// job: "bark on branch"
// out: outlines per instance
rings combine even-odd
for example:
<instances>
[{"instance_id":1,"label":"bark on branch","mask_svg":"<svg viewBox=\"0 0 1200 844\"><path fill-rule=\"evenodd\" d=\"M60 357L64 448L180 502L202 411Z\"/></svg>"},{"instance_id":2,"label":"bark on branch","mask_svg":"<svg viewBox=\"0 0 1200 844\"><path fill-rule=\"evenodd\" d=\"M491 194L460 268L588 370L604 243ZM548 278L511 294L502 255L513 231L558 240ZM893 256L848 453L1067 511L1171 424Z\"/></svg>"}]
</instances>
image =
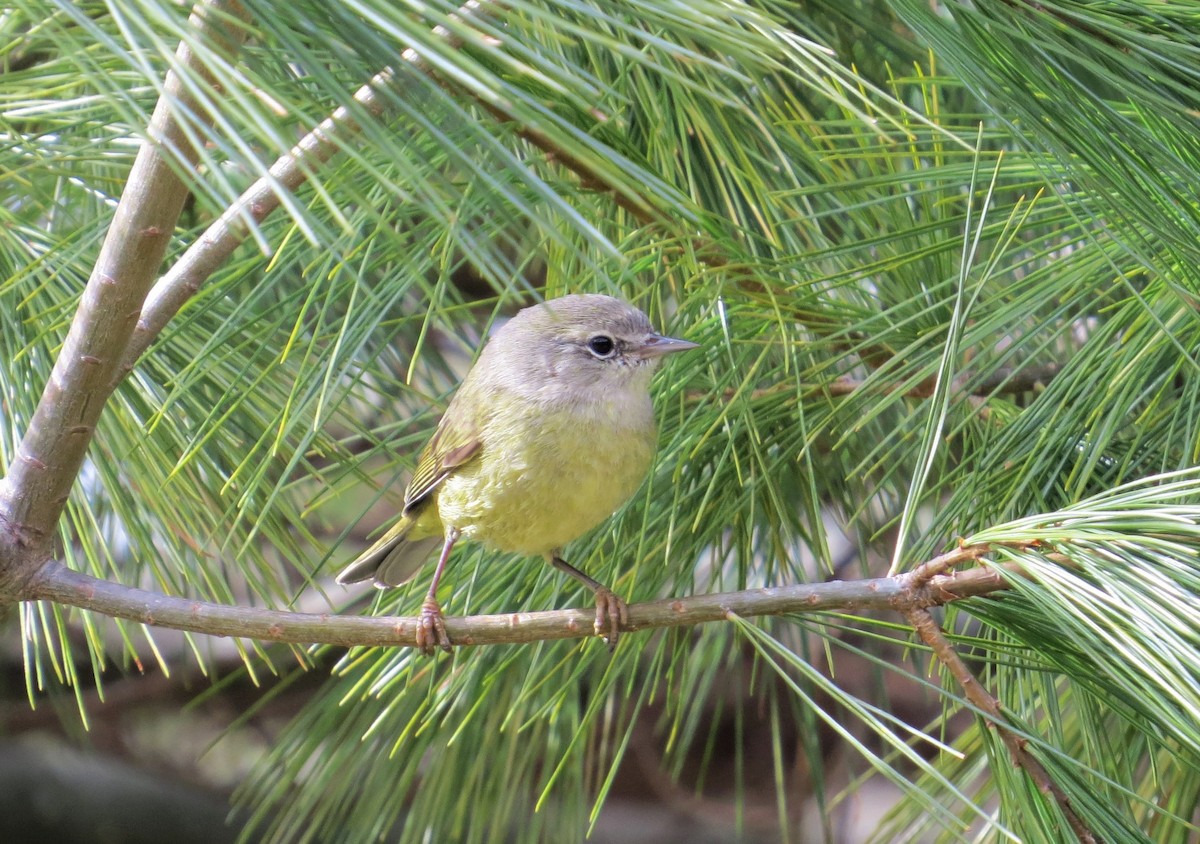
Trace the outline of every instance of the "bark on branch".
<instances>
[{"instance_id":1,"label":"bark on branch","mask_svg":"<svg viewBox=\"0 0 1200 844\"><path fill-rule=\"evenodd\" d=\"M53 562L43 568L22 595L29 600L47 600L145 624L205 634L301 644L327 644L345 646L415 646L416 618L303 613L226 605L165 595L97 579ZM631 604L626 632L726 620L731 614L747 617L845 610L894 609L900 601L913 606L934 606L1007 588L1003 568L980 568L936 576L920 587L913 584L909 575L874 579L806 584L701 595ZM591 608L446 618L447 631L457 645L488 645L592 637L595 609Z\"/></svg>"},{"instance_id":2,"label":"bark on branch","mask_svg":"<svg viewBox=\"0 0 1200 844\"><path fill-rule=\"evenodd\" d=\"M282 156L230 206L155 284L149 295L114 382L114 386L127 375L169 322L252 231L280 206L284 194L297 189L363 130L358 115L379 116L388 110L388 98L381 93L394 84L395 70L384 68L353 94L356 110L341 106L304 137L286 154ZM457 17L461 20L482 16L496 7L496 3L483 0L468 0L458 10ZM424 68L424 59L410 48L401 57L413 67ZM454 47L462 40L440 25L433 32Z\"/></svg>"},{"instance_id":3,"label":"bark on branch","mask_svg":"<svg viewBox=\"0 0 1200 844\"><path fill-rule=\"evenodd\" d=\"M48 556L52 534L78 475L147 294L158 271L189 190L180 173L193 170L197 156L180 115L199 121L207 111L182 76L213 86L202 59L184 42L175 53L178 71L169 72L132 170L67 336L31 421L0 486L0 602L11 596ZM226 54L237 50L245 29L228 23L245 13L237 0L207 0L195 6L189 21L198 42Z\"/></svg>"},{"instance_id":4,"label":"bark on branch","mask_svg":"<svg viewBox=\"0 0 1200 844\"><path fill-rule=\"evenodd\" d=\"M1008 749L1014 763L1023 769L1039 790L1057 804L1075 836L1081 844L1097 844L1098 839L1074 808L1069 798L1042 763L1028 750L1027 741L1008 725L999 702L978 680L946 636L941 627L927 608L910 607L904 613L912 626L963 689L964 696L976 709L980 711Z\"/></svg>"}]
</instances>

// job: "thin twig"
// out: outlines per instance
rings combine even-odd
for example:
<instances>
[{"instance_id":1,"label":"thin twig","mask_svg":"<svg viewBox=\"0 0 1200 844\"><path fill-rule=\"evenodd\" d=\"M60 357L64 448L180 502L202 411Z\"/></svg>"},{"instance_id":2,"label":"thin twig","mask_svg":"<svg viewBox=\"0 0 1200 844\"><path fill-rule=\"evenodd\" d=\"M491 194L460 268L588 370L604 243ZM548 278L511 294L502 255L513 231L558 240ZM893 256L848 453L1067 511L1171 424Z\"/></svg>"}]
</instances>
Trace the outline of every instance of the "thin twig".
<instances>
[{"instance_id":1,"label":"thin twig","mask_svg":"<svg viewBox=\"0 0 1200 844\"><path fill-rule=\"evenodd\" d=\"M315 643L348 646L415 646L416 618L303 613L224 605L155 593L98 579L51 562L28 585L21 597L31 600L48 600L150 625L214 635L303 644ZM746 617L845 610L887 609L906 599L933 606L1008 588L1000 568L980 568L932 579L925 589L915 589L907 576L848 581L836 581L692 596L629 605L629 623L621 629L633 631L727 620L730 614ZM593 637L594 608L447 618L447 629L452 640L458 645L485 645Z\"/></svg>"},{"instance_id":2,"label":"thin twig","mask_svg":"<svg viewBox=\"0 0 1200 844\"><path fill-rule=\"evenodd\" d=\"M340 107L275 162L264 175L242 193L155 284L148 297L114 383L125 377L170 321L253 230L281 205L283 196L297 189L363 129L358 114L379 116L389 109L389 100L381 93L394 86L395 70L385 67L354 94L355 109ZM454 16L460 20L482 17L499 5L488 0L467 0ZM401 56L410 66L426 71L426 63L416 51L408 48ZM432 32L457 47L462 41L443 25Z\"/></svg>"},{"instance_id":3,"label":"thin twig","mask_svg":"<svg viewBox=\"0 0 1200 844\"><path fill-rule=\"evenodd\" d=\"M575 175L584 189L607 195L619 207L626 211L643 227L653 227L669 235L678 234L680 229L678 217L648 201L644 195L623 190L569 149L558 143L549 135L520 121L514 114L497 103L484 100L457 83L431 74L445 87L472 97L477 104L506 126L511 124L518 136L544 153L548 161L556 162ZM753 289L761 289L761 283L750 273L745 273L730 258L723 247L713 239L688 235L685 240L697 259L714 267L724 267L731 278L740 278L742 284Z\"/></svg>"},{"instance_id":4,"label":"thin twig","mask_svg":"<svg viewBox=\"0 0 1200 844\"><path fill-rule=\"evenodd\" d=\"M609 195L617 206L627 211L642 227L671 222L671 218L661 211L646 203L644 197L620 190L600 173L568 149L557 143L547 134L518 120L514 114L496 103L483 100L461 86L441 80L443 85L473 97L476 103L505 125L512 124L517 135L544 153L548 159L556 162L575 174L584 189Z\"/></svg>"},{"instance_id":5,"label":"thin twig","mask_svg":"<svg viewBox=\"0 0 1200 844\"><path fill-rule=\"evenodd\" d=\"M961 686L968 701L984 715L1008 749L1015 763L1025 770L1039 790L1054 800L1066 818L1077 839L1085 844L1096 844L1099 840L1073 808L1069 798L1038 759L1029 752L1026 746L1027 742L1007 725L999 701L985 689L962 659L930 612L925 607L909 607L903 611L912 626Z\"/></svg>"},{"instance_id":6,"label":"thin twig","mask_svg":"<svg viewBox=\"0 0 1200 844\"><path fill-rule=\"evenodd\" d=\"M997 393L1018 394L1029 392L1043 387L1057 376L1063 366L1058 363L1026 366L1018 369L1002 368L989 373L969 390L965 389L969 373L965 373L955 379L960 394L972 396L988 397ZM934 379L926 379L915 386L905 387L898 383L887 383L877 386L878 392L893 393L903 390L904 395L913 398L923 399L933 396ZM841 396L850 395L863 388L867 382L846 378L839 378L823 388L833 395Z\"/></svg>"},{"instance_id":7,"label":"thin twig","mask_svg":"<svg viewBox=\"0 0 1200 844\"><path fill-rule=\"evenodd\" d=\"M957 548L933 558L921 564L907 574L912 585L916 588L922 587L930 583L935 577L945 574L948 570L964 563L976 561L986 554L993 547L988 544L980 544L970 545L960 544Z\"/></svg>"},{"instance_id":8,"label":"thin twig","mask_svg":"<svg viewBox=\"0 0 1200 844\"><path fill-rule=\"evenodd\" d=\"M177 71L169 72L149 125L147 140L141 145L99 255L45 389L0 488L0 599L4 598L46 558L53 532L78 474L148 290L160 266L189 189L179 172L191 172L198 157L180 115L201 121L208 112L183 77L216 87L201 59L185 41L176 52ZM245 34L244 27L229 24L245 14L238 0L207 0L196 5L188 21L198 41L226 54L236 52Z\"/></svg>"},{"instance_id":9,"label":"thin twig","mask_svg":"<svg viewBox=\"0 0 1200 844\"><path fill-rule=\"evenodd\" d=\"M901 392L907 397L922 399L930 397L930 389L923 383L913 387L907 387L897 382L888 382L873 384L867 381L848 377L840 377L830 381L797 385L788 381L753 390L744 395L752 401L778 394L825 395L840 397L850 396L870 386L875 393L886 394ZM1051 381L1061 370L1061 364L1052 363L1015 370L1007 368L992 372L971 389L970 396L988 397L997 393L1014 394L1025 393L1043 386ZM704 391L691 391L686 394L687 400L695 402L712 400L712 394ZM734 388L729 388L718 397L725 401L731 400L742 392Z\"/></svg>"}]
</instances>

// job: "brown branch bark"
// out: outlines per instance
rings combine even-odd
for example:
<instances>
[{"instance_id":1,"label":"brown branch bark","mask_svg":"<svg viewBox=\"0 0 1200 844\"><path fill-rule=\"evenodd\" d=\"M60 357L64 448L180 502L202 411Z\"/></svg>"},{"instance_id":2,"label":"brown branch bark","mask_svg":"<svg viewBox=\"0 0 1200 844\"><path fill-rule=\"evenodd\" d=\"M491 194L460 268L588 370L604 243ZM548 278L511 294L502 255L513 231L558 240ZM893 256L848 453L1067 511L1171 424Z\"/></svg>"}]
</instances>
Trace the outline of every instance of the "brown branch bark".
<instances>
[{"instance_id":1,"label":"brown branch bark","mask_svg":"<svg viewBox=\"0 0 1200 844\"><path fill-rule=\"evenodd\" d=\"M110 227L64 343L31 422L0 485L0 601L12 596L16 588L48 557L52 535L83 461L148 290L159 268L189 190L179 173L192 171L197 157L179 115L205 115L206 109L185 83L182 75L210 86L214 85L200 58L183 42L175 55L180 72L170 71ZM245 14L238 0L207 0L196 5L189 20L198 39L217 51L236 52L245 30L229 22Z\"/></svg>"},{"instance_id":2,"label":"brown branch bark","mask_svg":"<svg viewBox=\"0 0 1200 844\"><path fill-rule=\"evenodd\" d=\"M183 305L261 221L280 205L282 192L294 190L361 129L352 111L341 107L302 140L234 203L156 284L152 285L189 190L178 172L191 172L197 158L177 114L205 115L207 111L175 72L170 72L148 128L148 141L139 151L100 254L37 410L0 486L0 606L19 594L21 584L50 558L52 534L80 470L99 416L112 391ZM246 12L238 0L206 0L196 5L190 19L198 38L227 53L236 52L245 36L244 27L228 25L231 19L245 19ZM386 106L378 91L392 82L393 71L388 67L355 94L356 103L369 114L380 114ZM177 50L177 63L187 76L214 86L211 77L186 43ZM485 0L466 0L459 17L482 14L496 5ZM438 26L434 32L453 44L459 41L447 28ZM401 57L419 67L424 60L410 49Z\"/></svg>"},{"instance_id":3,"label":"brown branch bark","mask_svg":"<svg viewBox=\"0 0 1200 844\"><path fill-rule=\"evenodd\" d=\"M989 551L991 546L984 544L976 544L972 545L960 544L959 547L926 561L910 571L907 575L912 585L917 588L925 587L938 576L946 574L949 570L965 563L977 561Z\"/></svg>"},{"instance_id":4,"label":"brown branch bark","mask_svg":"<svg viewBox=\"0 0 1200 844\"><path fill-rule=\"evenodd\" d=\"M248 237L252 230L280 206L284 194L296 190L363 129L356 114L379 116L388 110L388 99L380 93L393 84L396 71L385 67L352 96L359 110L340 107L282 156L228 208L158 281L151 291L115 378L114 385L127 375L169 322L208 279ZM499 5L486 0L468 0L458 10L457 17L461 20L483 16ZM401 57L413 67L424 68L424 59L410 48ZM440 25L433 31L454 47L462 40Z\"/></svg>"},{"instance_id":5,"label":"brown branch bark","mask_svg":"<svg viewBox=\"0 0 1200 844\"><path fill-rule=\"evenodd\" d=\"M1056 783L1043 765L1027 748L1027 741L1008 726L999 701L986 690L963 660L927 608L913 606L905 609L904 614L923 641L928 644L937 658L944 664L961 687L967 700L983 714L1008 749L1015 763L1027 773L1041 792L1054 800L1065 817L1077 839L1084 844L1097 844L1098 839L1074 809L1069 798ZM942 574L931 578L931 584Z\"/></svg>"},{"instance_id":6,"label":"brown branch bark","mask_svg":"<svg viewBox=\"0 0 1200 844\"><path fill-rule=\"evenodd\" d=\"M293 612L225 605L165 595L97 579L53 562L45 566L27 586L22 597L29 600L47 600L145 624L205 634L301 644L326 644L346 646L415 646L416 617L377 617ZM923 586L914 586L909 575L853 581L836 581L692 596L629 605L629 623L621 628L629 632L726 620L731 614L747 617L841 610L889 609L906 600L912 606L934 606L1007 588L1005 578L997 568L975 568L964 572L936 576ZM448 634L457 645L485 645L593 637L594 607L543 612L498 614L446 619Z\"/></svg>"}]
</instances>

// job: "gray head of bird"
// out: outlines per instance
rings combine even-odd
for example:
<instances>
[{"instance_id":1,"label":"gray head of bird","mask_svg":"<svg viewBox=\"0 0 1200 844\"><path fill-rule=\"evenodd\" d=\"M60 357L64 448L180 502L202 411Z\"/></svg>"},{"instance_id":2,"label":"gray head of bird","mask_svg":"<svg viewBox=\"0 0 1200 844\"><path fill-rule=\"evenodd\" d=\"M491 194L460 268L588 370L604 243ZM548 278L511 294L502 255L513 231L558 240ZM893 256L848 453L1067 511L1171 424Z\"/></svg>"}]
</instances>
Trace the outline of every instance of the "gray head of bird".
<instances>
[{"instance_id":1,"label":"gray head of bird","mask_svg":"<svg viewBox=\"0 0 1200 844\"><path fill-rule=\"evenodd\" d=\"M524 393L536 392L544 396L599 395L609 392L646 391L652 374L664 355L696 348L698 344L658 334L645 314L628 303L609 296L597 294L572 294L522 309L494 334L477 364L499 369L503 365L510 387Z\"/></svg>"}]
</instances>

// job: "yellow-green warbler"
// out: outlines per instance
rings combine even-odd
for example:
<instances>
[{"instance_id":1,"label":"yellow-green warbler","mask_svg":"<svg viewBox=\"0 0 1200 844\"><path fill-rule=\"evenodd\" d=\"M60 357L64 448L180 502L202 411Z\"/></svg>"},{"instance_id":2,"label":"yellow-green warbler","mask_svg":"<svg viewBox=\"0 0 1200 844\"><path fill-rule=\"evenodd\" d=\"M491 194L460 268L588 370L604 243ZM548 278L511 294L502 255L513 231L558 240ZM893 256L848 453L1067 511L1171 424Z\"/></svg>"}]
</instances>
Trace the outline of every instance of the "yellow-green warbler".
<instances>
[{"instance_id":1,"label":"yellow-green warbler","mask_svg":"<svg viewBox=\"0 0 1200 844\"><path fill-rule=\"evenodd\" d=\"M372 579L377 587L395 586L411 578L440 541L443 548L420 614L416 644L429 654L437 644L449 651L451 644L435 591L456 540L466 537L500 551L539 555L592 590L596 598L596 632L614 646L621 624L627 622L627 604L609 589L560 558L562 547L603 521L635 493L651 464L657 441L649 385L652 373L663 355L695 348L697 344L657 334L645 314L625 302L605 295L569 295L523 309L495 333L460 386L422 454L405 493L403 509L397 524L338 575L339 584Z\"/></svg>"}]
</instances>

